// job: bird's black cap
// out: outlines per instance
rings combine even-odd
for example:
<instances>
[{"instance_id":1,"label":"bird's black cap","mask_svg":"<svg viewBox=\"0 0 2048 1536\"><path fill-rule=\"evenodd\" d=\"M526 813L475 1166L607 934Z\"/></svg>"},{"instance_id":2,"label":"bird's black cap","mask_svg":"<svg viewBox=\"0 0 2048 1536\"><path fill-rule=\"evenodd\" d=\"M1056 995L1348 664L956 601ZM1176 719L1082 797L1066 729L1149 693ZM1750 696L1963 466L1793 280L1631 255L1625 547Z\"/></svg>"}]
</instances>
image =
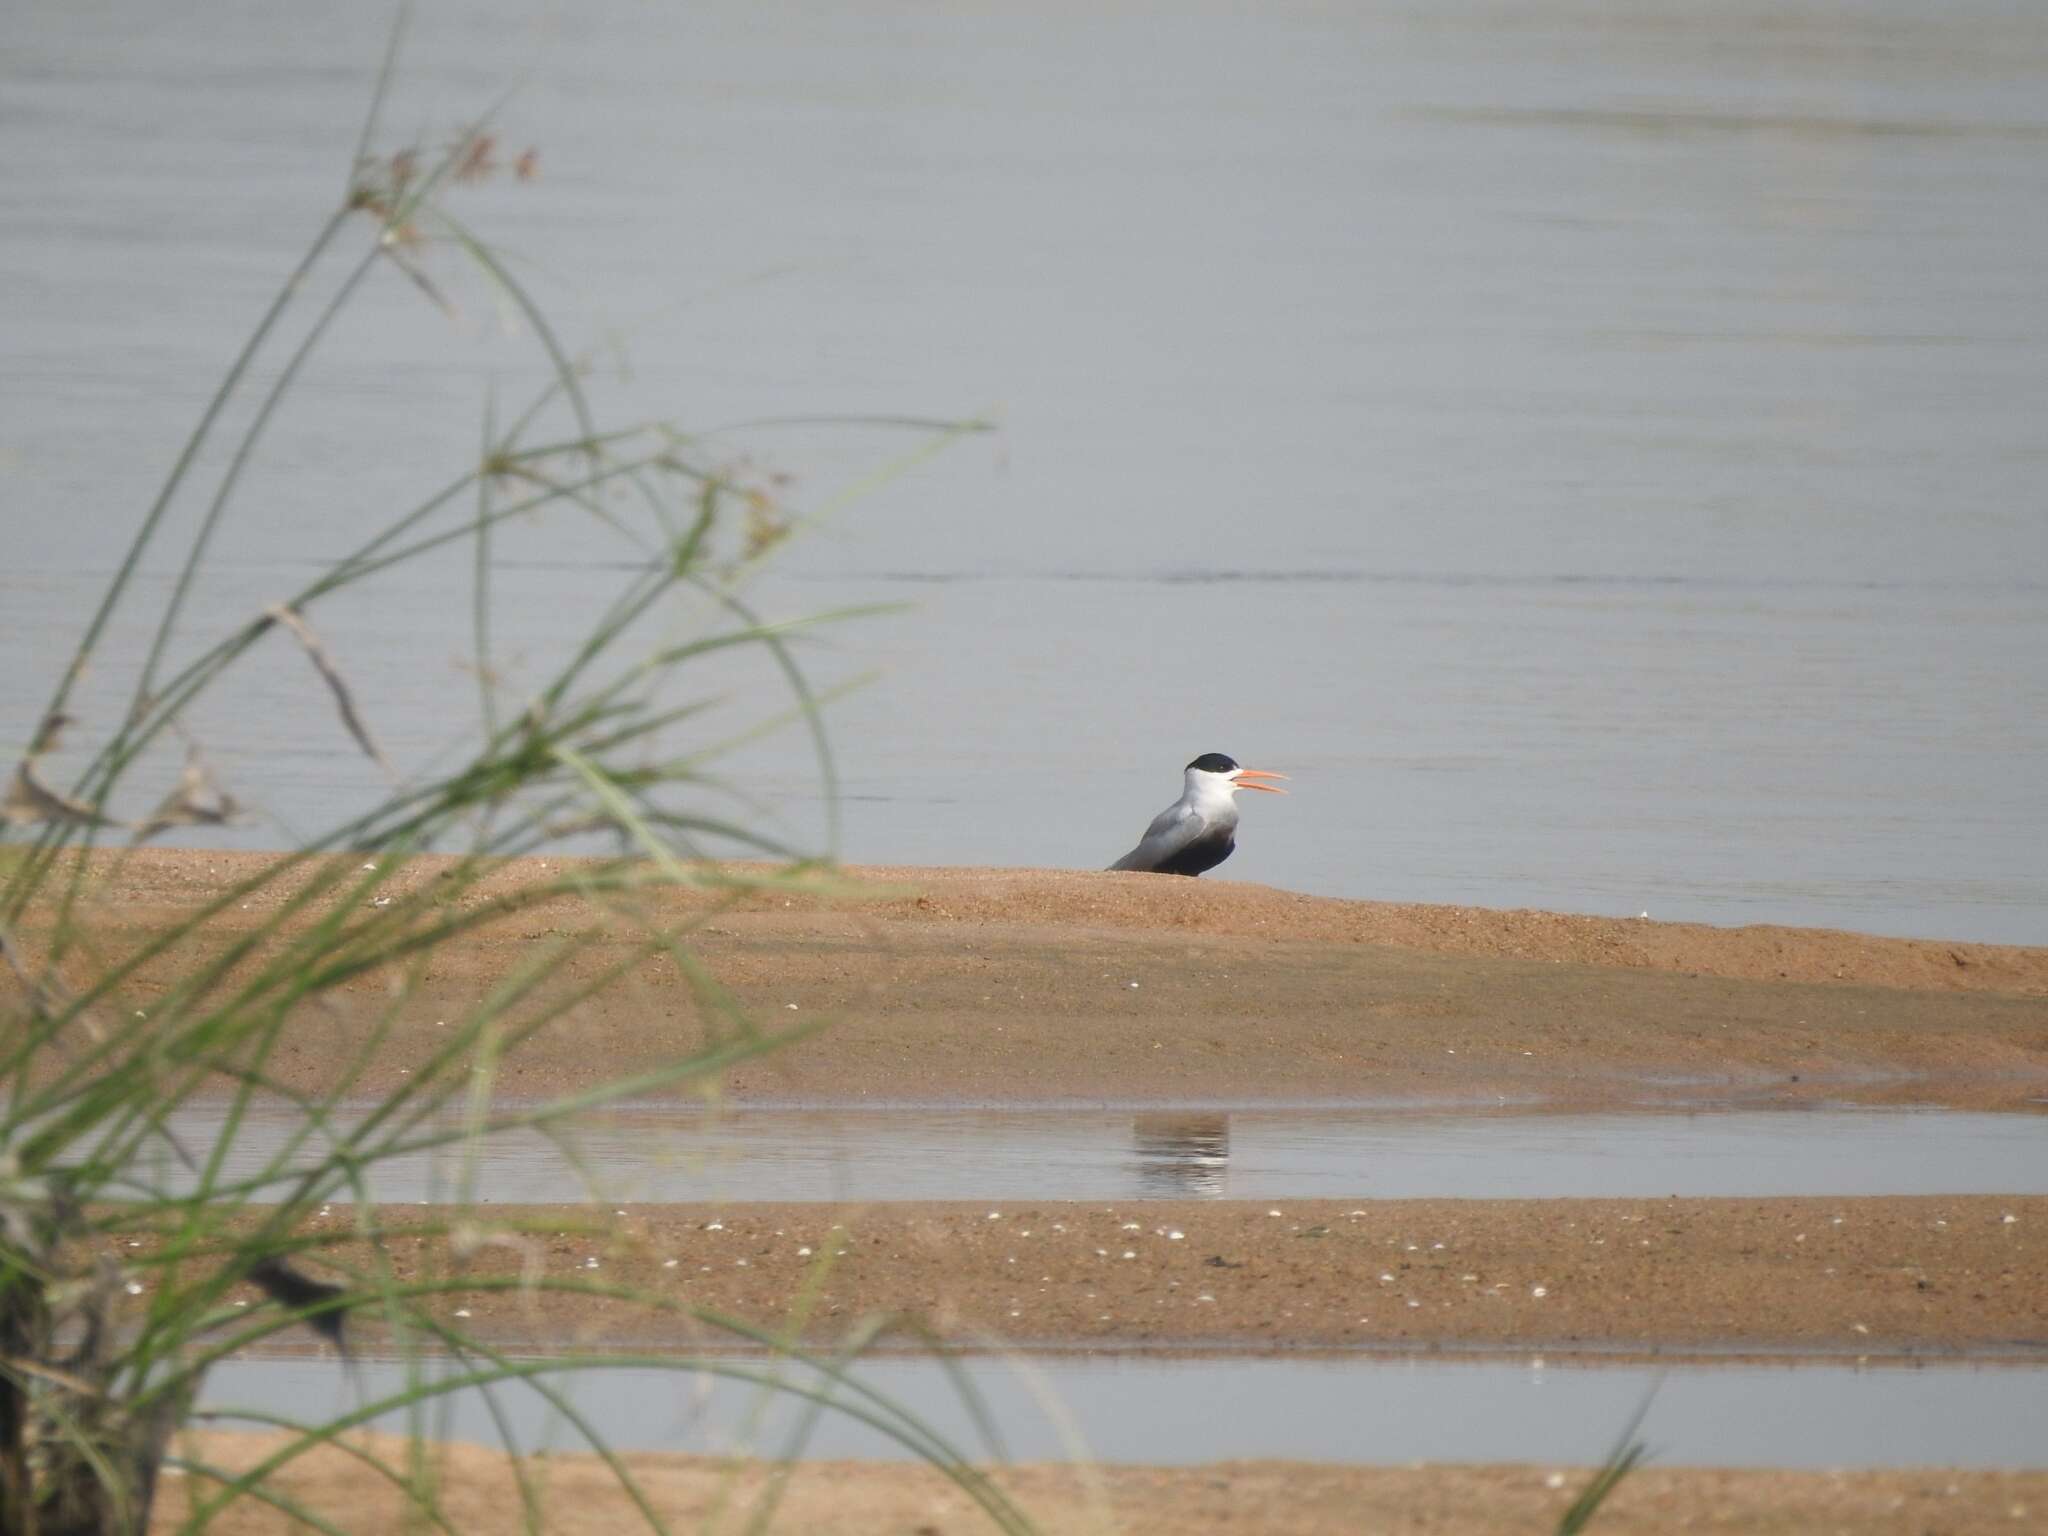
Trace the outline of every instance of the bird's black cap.
<instances>
[{"instance_id":1,"label":"bird's black cap","mask_svg":"<svg viewBox=\"0 0 2048 1536\"><path fill-rule=\"evenodd\" d=\"M1216 773L1234 773L1239 769L1239 765L1235 760L1224 754L1211 752L1203 754L1188 764L1187 769Z\"/></svg>"}]
</instances>

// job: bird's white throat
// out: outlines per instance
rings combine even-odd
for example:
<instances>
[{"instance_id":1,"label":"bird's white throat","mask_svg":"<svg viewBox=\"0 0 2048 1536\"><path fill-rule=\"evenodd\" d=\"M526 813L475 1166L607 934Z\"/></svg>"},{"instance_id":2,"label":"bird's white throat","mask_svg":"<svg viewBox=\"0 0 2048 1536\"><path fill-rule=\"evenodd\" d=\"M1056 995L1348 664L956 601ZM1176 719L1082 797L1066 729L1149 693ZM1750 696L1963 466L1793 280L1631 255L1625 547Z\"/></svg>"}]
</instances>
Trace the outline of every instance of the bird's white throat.
<instances>
[{"instance_id":1,"label":"bird's white throat","mask_svg":"<svg viewBox=\"0 0 2048 1536\"><path fill-rule=\"evenodd\" d=\"M1231 775L1190 768L1185 770L1183 803L1212 821L1227 813L1234 814L1233 785Z\"/></svg>"}]
</instances>

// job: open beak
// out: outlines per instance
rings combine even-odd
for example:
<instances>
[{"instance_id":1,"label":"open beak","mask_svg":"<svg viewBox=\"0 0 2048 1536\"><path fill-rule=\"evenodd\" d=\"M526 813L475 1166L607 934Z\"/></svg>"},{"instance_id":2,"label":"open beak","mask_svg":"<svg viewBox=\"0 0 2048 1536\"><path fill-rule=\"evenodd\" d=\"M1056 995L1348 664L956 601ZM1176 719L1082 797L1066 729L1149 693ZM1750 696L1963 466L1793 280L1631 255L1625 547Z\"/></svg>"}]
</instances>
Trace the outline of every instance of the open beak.
<instances>
[{"instance_id":1,"label":"open beak","mask_svg":"<svg viewBox=\"0 0 2048 1536\"><path fill-rule=\"evenodd\" d=\"M1255 790L1284 795L1288 792L1271 785L1253 781L1261 779L1287 779L1286 775L1263 770L1249 769L1241 769L1233 776L1232 783L1233 788Z\"/></svg>"}]
</instances>

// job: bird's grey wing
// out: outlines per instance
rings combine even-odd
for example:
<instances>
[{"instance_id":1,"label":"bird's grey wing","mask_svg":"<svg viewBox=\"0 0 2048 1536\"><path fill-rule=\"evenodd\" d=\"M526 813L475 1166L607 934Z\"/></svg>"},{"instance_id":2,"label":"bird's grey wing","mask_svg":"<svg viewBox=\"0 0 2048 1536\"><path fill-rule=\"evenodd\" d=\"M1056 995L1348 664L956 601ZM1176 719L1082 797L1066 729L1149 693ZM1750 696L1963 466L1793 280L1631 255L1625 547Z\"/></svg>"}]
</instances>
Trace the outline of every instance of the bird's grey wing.
<instances>
[{"instance_id":1,"label":"bird's grey wing","mask_svg":"<svg viewBox=\"0 0 2048 1536\"><path fill-rule=\"evenodd\" d=\"M1177 804L1156 816L1138 845L1108 868L1112 870L1152 872L1201 835L1207 824L1200 815L1191 809Z\"/></svg>"}]
</instances>

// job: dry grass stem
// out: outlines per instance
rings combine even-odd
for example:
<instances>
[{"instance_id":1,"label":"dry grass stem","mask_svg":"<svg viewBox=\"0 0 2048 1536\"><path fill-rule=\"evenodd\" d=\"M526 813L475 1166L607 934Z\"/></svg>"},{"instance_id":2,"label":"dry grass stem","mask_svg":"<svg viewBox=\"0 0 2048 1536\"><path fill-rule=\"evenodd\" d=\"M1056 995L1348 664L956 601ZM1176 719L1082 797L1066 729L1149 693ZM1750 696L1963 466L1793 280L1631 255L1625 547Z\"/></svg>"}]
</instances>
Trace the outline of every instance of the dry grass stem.
<instances>
[{"instance_id":1,"label":"dry grass stem","mask_svg":"<svg viewBox=\"0 0 2048 1536\"><path fill-rule=\"evenodd\" d=\"M343 725L364 753L392 780L397 777L388 760L372 738L357 708L352 691L329 652L303 616L290 606L280 603L267 606L264 617L288 630L299 643L332 694Z\"/></svg>"}]
</instances>

